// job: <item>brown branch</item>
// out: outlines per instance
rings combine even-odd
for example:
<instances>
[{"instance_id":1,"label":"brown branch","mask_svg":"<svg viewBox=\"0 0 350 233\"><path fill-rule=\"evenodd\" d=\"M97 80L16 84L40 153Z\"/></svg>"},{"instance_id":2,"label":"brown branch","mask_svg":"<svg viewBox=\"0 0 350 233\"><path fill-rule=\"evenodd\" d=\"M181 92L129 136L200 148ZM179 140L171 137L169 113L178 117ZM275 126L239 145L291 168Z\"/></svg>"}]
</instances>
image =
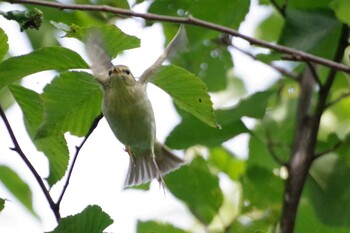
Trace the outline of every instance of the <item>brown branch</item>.
<instances>
[{"instance_id":1,"label":"brown branch","mask_svg":"<svg viewBox=\"0 0 350 233\"><path fill-rule=\"evenodd\" d=\"M147 13L140 13L129 10L108 6L104 5L74 4L66 4L58 2L31 0L7 0L7 2L14 3L37 5L45 6L55 8L62 10L67 9L89 11L106 12L124 16L137 17L147 20L167 22L195 25L201 27L209 29L228 34L232 36L241 38L249 42L250 44L277 51L281 53L288 54L287 59L297 61L306 61L318 64L340 71L350 73L350 67L344 65L324 58L318 57L308 53L287 47L280 45L270 43L250 37L240 33L235 30L190 16L186 17L176 17Z\"/></svg>"},{"instance_id":2,"label":"brown branch","mask_svg":"<svg viewBox=\"0 0 350 233\"><path fill-rule=\"evenodd\" d=\"M270 0L271 3L282 16L285 17L285 11L286 7L285 3L280 7L275 0Z\"/></svg>"},{"instance_id":3,"label":"brown branch","mask_svg":"<svg viewBox=\"0 0 350 233\"><path fill-rule=\"evenodd\" d=\"M312 82L314 81L309 67L307 67L301 82L301 91L299 99L296 123L296 131L293 146L293 150L289 164L288 169L289 174L286 183L284 195L283 208L281 218L281 233L293 233L294 229L297 211L304 184L308 174L311 165L314 160L315 150L317 142L317 138L321 117L326 107L326 104L329 93L337 72L335 68L331 69L325 84L320 87L316 108L313 116L310 116L311 112L311 106L313 86ZM347 39L349 35L349 31L348 27L344 25L342 31L334 61L339 61L342 59L344 50L347 45Z\"/></svg>"},{"instance_id":4,"label":"brown branch","mask_svg":"<svg viewBox=\"0 0 350 233\"><path fill-rule=\"evenodd\" d=\"M340 141L336 143L330 148L321 152L317 153L314 155L314 159L316 159L322 156L335 151L337 149L342 145L343 145L344 142L342 141Z\"/></svg>"},{"instance_id":5,"label":"brown branch","mask_svg":"<svg viewBox=\"0 0 350 233\"><path fill-rule=\"evenodd\" d=\"M60 219L60 214L56 204L55 204L48 191L42 179L36 170L22 150L15 136L11 126L6 116L6 115L1 106L0 107L0 115L4 122L10 136L14 145L14 148L11 148L11 150L16 151L29 169L34 176L49 204L55 216L57 221Z\"/></svg>"},{"instance_id":6,"label":"brown branch","mask_svg":"<svg viewBox=\"0 0 350 233\"><path fill-rule=\"evenodd\" d=\"M284 196L283 207L281 219L281 233L293 233L298 206L304 183L308 173L309 168L311 164L313 156L308 155L310 139L309 136L312 130L311 125L311 116L310 118L312 96L314 85L314 80L309 67L306 67L305 71L300 83L300 96L299 96L296 119L296 127L291 158L288 164L288 176L285 187Z\"/></svg>"},{"instance_id":7,"label":"brown branch","mask_svg":"<svg viewBox=\"0 0 350 233\"><path fill-rule=\"evenodd\" d=\"M76 151L73 158L72 163L68 171L68 173L66 181L64 184L63 188L56 204L58 209L59 209L60 204L68 187L73 170L77 159L80 151L83 146L93 131L97 126L100 120L101 120L103 116L102 112L100 115L96 117L91 125L89 130L88 132L79 146L76 146Z\"/></svg>"}]
</instances>

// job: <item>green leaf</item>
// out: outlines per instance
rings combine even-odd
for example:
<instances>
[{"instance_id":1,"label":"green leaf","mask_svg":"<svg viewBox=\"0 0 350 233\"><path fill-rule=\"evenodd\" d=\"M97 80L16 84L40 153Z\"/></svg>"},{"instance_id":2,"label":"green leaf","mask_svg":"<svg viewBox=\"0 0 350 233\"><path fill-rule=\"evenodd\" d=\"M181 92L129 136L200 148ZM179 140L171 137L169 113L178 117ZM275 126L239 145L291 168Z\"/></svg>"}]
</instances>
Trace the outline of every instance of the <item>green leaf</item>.
<instances>
[{"instance_id":1,"label":"green leaf","mask_svg":"<svg viewBox=\"0 0 350 233\"><path fill-rule=\"evenodd\" d=\"M265 20L261 22L255 32L256 36L255 37L259 39L274 42L278 41L279 37L280 37L283 26L284 20L282 16L276 12L274 12L268 16Z\"/></svg>"},{"instance_id":2,"label":"green leaf","mask_svg":"<svg viewBox=\"0 0 350 233\"><path fill-rule=\"evenodd\" d=\"M153 1L148 11L151 13L171 15L172 16L179 16L190 15L197 18L222 25L232 28L238 28L240 24L244 19L249 9L249 1L243 0L229 0L231 1L221 0L212 1L204 0L199 0L195 2L191 0L181 0L177 1L167 0L161 1ZM209 39L213 38L213 35L218 35L218 33L208 30L204 30L198 27L186 27L186 31L191 42L191 43L196 44L201 43L205 39ZM233 15L232 12L236 12Z\"/></svg>"},{"instance_id":3,"label":"green leaf","mask_svg":"<svg viewBox=\"0 0 350 233\"><path fill-rule=\"evenodd\" d=\"M9 84L28 75L42 71L49 70L64 70L78 68L88 68L88 66L84 60L75 52L66 48L60 47L46 47L34 51L28 54L16 57L12 57L0 63L0 89Z\"/></svg>"},{"instance_id":4,"label":"green leaf","mask_svg":"<svg viewBox=\"0 0 350 233\"><path fill-rule=\"evenodd\" d=\"M301 0L291 0L293 1L288 1L287 8L300 9L314 9L327 8L328 10L330 0L307 0L309 1ZM259 4L266 4L271 5L271 1L269 0L259 0ZM285 0L275 0L278 6L283 6L283 4L286 4Z\"/></svg>"},{"instance_id":5,"label":"green leaf","mask_svg":"<svg viewBox=\"0 0 350 233\"><path fill-rule=\"evenodd\" d=\"M180 124L175 127L166 140L166 144L172 148L177 149L183 149L197 144L210 146L211 147L219 146L224 142L239 134L248 132L248 130L240 119L244 116L255 118L261 118L264 116L268 99L272 92L267 91L265 92L259 92L246 99L243 99L239 104L232 108L225 110L218 110L215 112L219 123L221 125L221 129L217 129L209 127L196 119L188 115L184 115Z\"/></svg>"},{"instance_id":6,"label":"green leaf","mask_svg":"<svg viewBox=\"0 0 350 233\"><path fill-rule=\"evenodd\" d=\"M5 205L5 199L0 198L0 212L4 209Z\"/></svg>"},{"instance_id":7,"label":"green leaf","mask_svg":"<svg viewBox=\"0 0 350 233\"><path fill-rule=\"evenodd\" d=\"M177 228L172 225L169 224L159 223L153 221L149 221L145 222L139 221L137 225L137 233L179 233L184 233L188 232L178 228Z\"/></svg>"},{"instance_id":8,"label":"green leaf","mask_svg":"<svg viewBox=\"0 0 350 233\"><path fill-rule=\"evenodd\" d=\"M2 60L8 51L9 47L8 42L8 38L5 32L4 32L2 28L0 28L0 61Z\"/></svg>"},{"instance_id":9,"label":"green leaf","mask_svg":"<svg viewBox=\"0 0 350 233\"><path fill-rule=\"evenodd\" d=\"M96 5L104 5L113 6L119 8L130 9L130 8L129 4L127 0L98 0L96 3Z\"/></svg>"},{"instance_id":10,"label":"green leaf","mask_svg":"<svg viewBox=\"0 0 350 233\"><path fill-rule=\"evenodd\" d=\"M350 227L350 188L345 181L347 181L350 175L350 168L344 161L334 154L325 155L315 161L310 171L311 176L307 183L310 190L309 200L312 204L318 217L325 225L341 227Z\"/></svg>"},{"instance_id":11,"label":"green leaf","mask_svg":"<svg viewBox=\"0 0 350 233\"><path fill-rule=\"evenodd\" d=\"M228 110L228 114L237 119L242 117L243 116L259 119L263 118L265 114L268 102L268 100L272 93L271 91L261 91L263 92L258 92L248 97L241 100L238 105L235 106L235 107Z\"/></svg>"},{"instance_id":12,"label":"green leaf","mask_svg":"<svg viewBox=\"0 0 350 233\"><path fill-rule=\"evenodd\" d=\"M43 12L36 8L23 11L21 11L17 10L5 12L0 12L0 14L9 20L13 20L17 21L20 25L21 32L29 28L32 29L39 29L43 20Z\"/></svg>"},{"instance_id":13,"label":"green leaf","mask_svg":"<svg viewBox=\"0 0 350 233\"><path fill-rule=\"evenodd\" d=\"M224 110L220 110L216 112L217 118L221 125L221 129L215 128L210 127L193 117L189 116L183 117L181 123L176 126L169 135L166 140L166 144L170 147L174 149L184 149L194 145L204 145L212 147L220 146L224 142L237 135L243 133L248 132L248 130L245 126L240 119L231 119L229 112Z\"/></svg>"},{"instance_id":14,"label":"green leaf","mask_svg":"<svg viewBox=\"0 0 350 233\"><path fill-rule=\"evenodd\" d=\"M277 168L275 167L279 166L273 158L269 151L267 147L267 142L263 141L255 136L253 135L252 135L249 140L248 150L249 150L248 164L251 165L255 165L270 169Z\"/></svg>"},{"instance_id":15,"label":"green leaf","mask_svg":"<svg viewBox=\"0 0 350 233\"><path fill-rule=\"evenodd\" d=\"M13 195L28 209L31 213L35 215L32 204L32 193L27 183L24 182L13 170L6 166L0 166L0 180Z\"/></svg>"},{"instance_id":16,"label":"green leaf","mask_svg":"<svg viewBox=\"0 0 350 233\"><path fill-rule=\"evenodd\" d=\"M232 56L227 50L226 46L219 45L215 42L207 41L206 42L194 47L194 46L189 47L189 50L181 54L174 59L173 58L171 62L185 68L194 74L198 76L201 80L205 82L210 92L211 91L218 91L222 90L226 87L227 83L227 75L229 70L233 68Z\"/></svg>"},{"instance_id":17,"label":"green leaf","mask_svg":"<svg viewBox=\"0 0 350 233\"><path fill-rule=\"evenodd\" d=\"M84 41L87 33L95 31L102 37L106 51L111 58L114 58L122 51L129 49L140 47L140 39L134 36L129 35L120 30L119 28L114 25L110 24L103 24L98 26L86 27L80 27L77 25L73 24L69 26L61 22L57 23L53 21L51 23L58 29L66 32L65 37L71 37L79 39Z\"/></svg>"},{"instance_id":18,"label":"green leaf","mask_svg":"<svg viewBox=\"0 0 350 233\"><path fill-rule=\"evenodd\" d=\"M113 223L113 221L108 214L105 213L99 206L93 205L94 206L89 206L84 209L81 213L63 218L59 221L59 225L52 231L47 233L103 233L104 229Z\"/></svg>"},{"instance_id":19,"label":"green leaf","mask_svg":"<svg viewBox=\"0 0 350 233\"><path fill-rule=\"evenodd\" d=\"M253 208L266 209L275 209L275 211L279 211L281 206L281 200L283 189L284 182L281 178L273 174L272 170L268 170L264 168L257 166L252 165L247 167L247 172L242 178L243 193L244 199L250 202Z\"/></svg>"},{"instance_id":20,"label":"green leaf","mask_svg":"<svg viewBox=\"0 0 350 233\"><path fill-rule=\"evenodd\" d=\"M48 178L48 182L51 186L61 179L64 175L68 165L69 153L66 141L63 135L54 136L36 140L34 139L38 129L43 119L44 113L42 100L39 94L33 91L20 86L11 85L10 89L14 97L21 108L24 116L24 120L27 131L30 137L38 150L43 152L47 157L49 161L50 173Z\"/></svg>"},{"instance_id":21,"label":"green leaf","mask_svg":"<svg viewBox=\"0 0 350 233\"><path fill-rule=\"evenodd\" d=\"M337 18L341 21L350 25L350 14L349 16L350 8L350 2L347 0L332 0L330 4L331 9L336 13Z\"/></svg>"},{"instance_id":22,"label":"green leaf","mask_svg":"<svg viewBox=\"0 0 350 233\"><path fill-rule=\"evenodd\" d=\"M92 75L85 72L64 72L54 79L51 84L46 86L42 95L44 106L44 120L35 138L42 138L54 135L61 135L68 131L77 136L84 136L88 131L93 120L100 114L101 110L102 91Z\"/></svg>"},{"instance_id":23,"label":"green leaf","mask_svg":"<svg viewBox=\"0 0 350 233\"><path fill-rule=\"evenodd\" d=\"M211 148L209 152L210 152L210 155L209 162L215 166L221 171L225 173L233 180L237 180L245 173L246 167L245 161L242 160L237 158L226 149L222 147L218 147L214 148Z\"/></svg>"},{"instance_id":24,"label":"green leaf","mask_svg":"<svg viewBox=\"0 0 350 233\"><path fill-rule=\"evenodd\" d=\"M203 122L207 124L212 127L218 127L215 117L214 111L212 107L212 103L208 94L205 84L198 78L189 72L182 68L175 66L166 66L161 68L154 78L152 80L153 83L168 93L173 99L176 104L182 109L187 111L196 117Z\"/></svg>"},{"instance_id":25,"label":"green leaf","mask_svg":"<svg viewBox=\"0 0 350 233\"><path fill-rule=\"evenodd\" d=\"M332 12L326 11L310 11L289 9L287 12L284 26L279 43L283 45L291 47L300 50L314 53L314 54L328 58L333 58L340 33L341 23L333 16Z\"/></svg>"},{"instance_id":26,"label":"green leaf","mask_svg":"<svg viewBox=\"0 0 350 233\"><path fill-rule=\"evenodd\" d=\"M333 226L325 225L317 216L311 202L310 203L310 198L306 198L305 195L301 200L299 205L298 206L298 212L295 227L295 232L306 232L329 233L346 233L350 232L348 227ZM307 181L303 194L309 195L310 191L310 188Z\"/></svg>"},{"instance_id":27,"label":"green leaf","mask_svg":"<svg viewBox=\"0 0 350 233\"><path fill-rule=\"evenodd\" d=\"M173 195L184 202L195 216L202 222L206 224L209 224L217 214L223 202L223 195L219 185L219 179L211 173L206 161L201 157L196 157L189 165L183 166L179 169L167 175L165 179L167 186Z\"/></svg>"}]
</instances>

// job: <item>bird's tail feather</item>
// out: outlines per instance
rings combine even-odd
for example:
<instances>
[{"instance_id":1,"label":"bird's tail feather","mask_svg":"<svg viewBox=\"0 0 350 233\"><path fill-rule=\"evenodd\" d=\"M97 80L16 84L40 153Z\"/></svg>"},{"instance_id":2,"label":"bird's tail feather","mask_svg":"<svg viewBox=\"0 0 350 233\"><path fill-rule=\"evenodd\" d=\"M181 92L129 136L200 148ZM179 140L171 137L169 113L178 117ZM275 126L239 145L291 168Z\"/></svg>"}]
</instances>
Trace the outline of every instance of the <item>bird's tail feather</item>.
<instances>
[{"instance_id":1,"label":"bird's tail feather","mask_svg":"<svg viewBox=\"0 0 350 233\"><path fill-rule=\"evenodd\" d=\"M157 142L155 144L155 157L148 154L144 154L132 156L130 160L129 168L125 182L125 187L135 186L152 180L157 179L164 187L164 182L162 176L176 169L182 165L184 161L175 155L165 146Z\"/></svg>"}]
</instances>

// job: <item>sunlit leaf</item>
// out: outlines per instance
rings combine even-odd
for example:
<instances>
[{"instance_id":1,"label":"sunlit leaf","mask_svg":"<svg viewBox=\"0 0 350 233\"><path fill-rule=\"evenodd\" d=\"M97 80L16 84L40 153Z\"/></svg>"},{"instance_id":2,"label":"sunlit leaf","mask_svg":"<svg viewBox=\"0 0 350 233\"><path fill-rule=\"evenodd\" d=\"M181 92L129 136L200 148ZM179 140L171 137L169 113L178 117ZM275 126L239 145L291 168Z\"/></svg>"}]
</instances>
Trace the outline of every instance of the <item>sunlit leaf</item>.
<instances>
[{"instance_id":1,"label":"sunlit leaf","mask_svg":"<svg viewBox=\"0 0 350 233\"><path fill-rule=\"evenodd\" d=\"M75 52L66 48L60 47L46 47L34 51L28 54L16 57L12 57L0 63L0 89L9 84L28 75L42 71L49 70L66 70L76 68L88 68L88 66L84 60Z\"/></svg>"},{"instance_id":2,"label":"sunlit leaf","mask_svg":"<svg viewBox=\"0 0 350 233\"><path fill-rule=\"evenodd\" d=\"M88 131L92 122L99 114L101 110L102 91L92 75L84 72L64 72L53 80L51 84L47 85L42 96L44 105L44 120L35 138L42 138L54 135L61 135L68 131L77 136L84 136Z\"/></svg>"},{"instance_id":3,"label":"sunlit leaf","mask_svg":"<svg viewBox=\"0 0 350 233\"><path fill-rule=\"evenodd\" d=\"M134 36L129 35L120 30L119 28L114 25L110 24L104 24L97 26L85 27L81 27L77 25L73 24L69 26L61 22L57 23L52 21L51 23L58 29L63 31L66 33L65 37L72 37L84 41L86 40L87 33L93 31L97 32L102 39L104 44L103 44L107 52L111 58L115 58L121 51L129 49L136 48L140 46L140 39Z\"/></svg>"},{"instance_id":4,"label":"sunlit leaf","mask_svg":"<svg viewBox=\"0 0 350 233\"><path fill-rule=\"evenodd\" d=\"M9 48L8 43L8 38L5 32L4 32L2 28L0 28L0 61L1 61L8 51Z\"/></svg>"},{"instance_id":5,"label":"sunlit leaf","mask_svg":"<svg viewBox=\"0 0 350 233\"><path fill-rule=\"evenodd\" d=\"M61 179L64 175L68 165L69 154L65 139L63 135L59 135L35 140L35 136L44 116L43 103L41 98L39 94L33 91L20 86L11 85L10 89L17 102L21 108L23 112L25 125L28 133L38 150L43 152L47 157L49 161L50 174L47 180L50 185L51 186Z\"/></svg>"},{"instance_id":6,"label":"sunlit leaf","mask_svg":"<svg viewBox=\"0 0 350 233\"><path fill-rule=\"evenodd\" d=\"M255 33L257 38L268 41L274 42L278 41L279 38L283 27L284 20L282 16L276 12L272 13L270 16L260 23Z\"/></svg>"},{"instance_id":7,"label":"sunlit leaf","mask_svg":"<svg viewBox=\"0 0 350 233\"><path fill-rule=\"evenodd\" d=\"M238 180L239 179L241 175L245 173L246 166L244 161L235 157L228 150L221 147L216 147L218 148L211 148L209 152L210 152L210 155L209 162L215 166L221 171L227 174L230 178L234 180Z\"/></svg>"},{"instance_id":8,"label":"sunlit leaf","mask_svg":"<svg viewBox=\"0 0 350 233\"><path fill-rule=\"evenodd\" d=\"M59 225L52 231L46 233L103 233L106 228L113 223L113 221L108 214L106 214L99 206L93 205L95 206L89 206L84 209L81 213L63 218L59 221Z\"/></svg>"},{"instance_id":9,"label":"sunlit leaf","mask_svg":"<svg viewBox=\"0 0 350 233\"><path fill-rule=\"evenodd\" d=\"M137 233L153 233L159 232L159 233L163 232L170 233L185 233L188 232L178 228L177 228L174 226L169 224L159 223L153 221L149 221L145 222L139 221L137 225Z\"/></svg>"},{"instance_id":10,"label":"sunlit leaf","mask_svg":"<svg viewBox=\"0 0 350 233\"><path fill-rule=\"evenodd\" d=\"M331 8L336 14L337 18L347 24L350 25L350 17L349 13L350 9L350 2L347 0L332 0L330 4Z\"/></svg>"},{"instance_id":11,"label":"sunlit leaf","mask_svg":"<svg viewBox=\"0 0 350 233\"><path fill-rule=\"evenodd\" d=\"M182 109L187 111L205 123L212 127L218 127L215 116L210 97L207 92L205 84L198 78L189 72L179 67L175 66L164 66L160 70L153 79L152 82L171 95L175 103Z\"/></svg>"},{"instance_id":12,"label":"sunlit leaf","mask_svg":"<svg viewBox=\"0 0 350 233\"><path fill-rule=\"evenodd\" d=\"M0 166L0 182L2 182L11 193L24 205L29 211L35 215L32 204L32 193L27 183L22 180L13 170L6 166Z\"/></svg>"},{"instance_id":13,"label":"sunlit leaf","mask_svg":"<svg viewBox=\"0 0 350 233\"><path fill-rule=\"evenodd\" d=\"M202 157L197 157L188 165L183 166L179 169L167 175L165 179L167 186L173 195L174 195L179 199L186 203L186 204L194 215L202 222L206 224L210 223L217 213L223 201L223 195L219 186L218 178L211 173L207 165L207 163Z\"/></svg>"}]
</instances>

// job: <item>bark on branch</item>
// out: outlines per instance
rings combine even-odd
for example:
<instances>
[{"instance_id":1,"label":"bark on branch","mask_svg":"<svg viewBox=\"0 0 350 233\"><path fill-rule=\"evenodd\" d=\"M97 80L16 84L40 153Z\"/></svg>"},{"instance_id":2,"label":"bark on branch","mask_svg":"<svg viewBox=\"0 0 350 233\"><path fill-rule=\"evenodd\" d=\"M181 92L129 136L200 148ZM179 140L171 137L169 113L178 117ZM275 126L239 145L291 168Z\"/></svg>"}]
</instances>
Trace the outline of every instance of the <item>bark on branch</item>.
<instances>
[{"instance_id":1,"label":"bark on branch","mask_svg":"<svg viewBox=\"0 0 350 233\"><path fill-rule=\"evenodd\" d=\"M316 107L313 113L311 107L313 88L315 81L314 75L311 67L307 66L306 70L300 84L301 88L298 105L296 120L296 129L291 157L288 166L288 171L289 175L285 185L284 200L281 221L281 233L293 233L294 231L296 216L299 203L303 188L313 161L314 161L316 153L315 154L318 132L321 118L323 113L327 107L327 99L337 72L334 68L330 70L325 84L320 87ZM343 26L342 33L338 44L338 48L334 60L339 62L342 58L345 49L348 44L347 40L349 36L349 29L347 26Z\"/></svg>"},{"instance_id":2,"label":"bark on branch","mask_svg":"<svg viewBox=\"0 0 350 233\"><path fill-rule=\"evenodd\" d=\"M237 31L227 27L196 18L191 16L185 17L177 17L146 13L140 13L129 10L103 5L75 4L68 4L57 2L33 0L6 0L10 3L15 3L46 6L63 10L67 9L74 10L105 12L111 13L119 15L142 18L146 20L184 24L188 24L197 26L231 35L231 36L238 37L247 41L252 45L270 49L288 55L288 59L296 61L301 61L310 62L332 68L333 69L350 73L350 67L344 65L338 62L315 56L311 54L298 50L276 44L269 43L265 41L256 39L240 33Z\"/></svg>"}]
</instances>

